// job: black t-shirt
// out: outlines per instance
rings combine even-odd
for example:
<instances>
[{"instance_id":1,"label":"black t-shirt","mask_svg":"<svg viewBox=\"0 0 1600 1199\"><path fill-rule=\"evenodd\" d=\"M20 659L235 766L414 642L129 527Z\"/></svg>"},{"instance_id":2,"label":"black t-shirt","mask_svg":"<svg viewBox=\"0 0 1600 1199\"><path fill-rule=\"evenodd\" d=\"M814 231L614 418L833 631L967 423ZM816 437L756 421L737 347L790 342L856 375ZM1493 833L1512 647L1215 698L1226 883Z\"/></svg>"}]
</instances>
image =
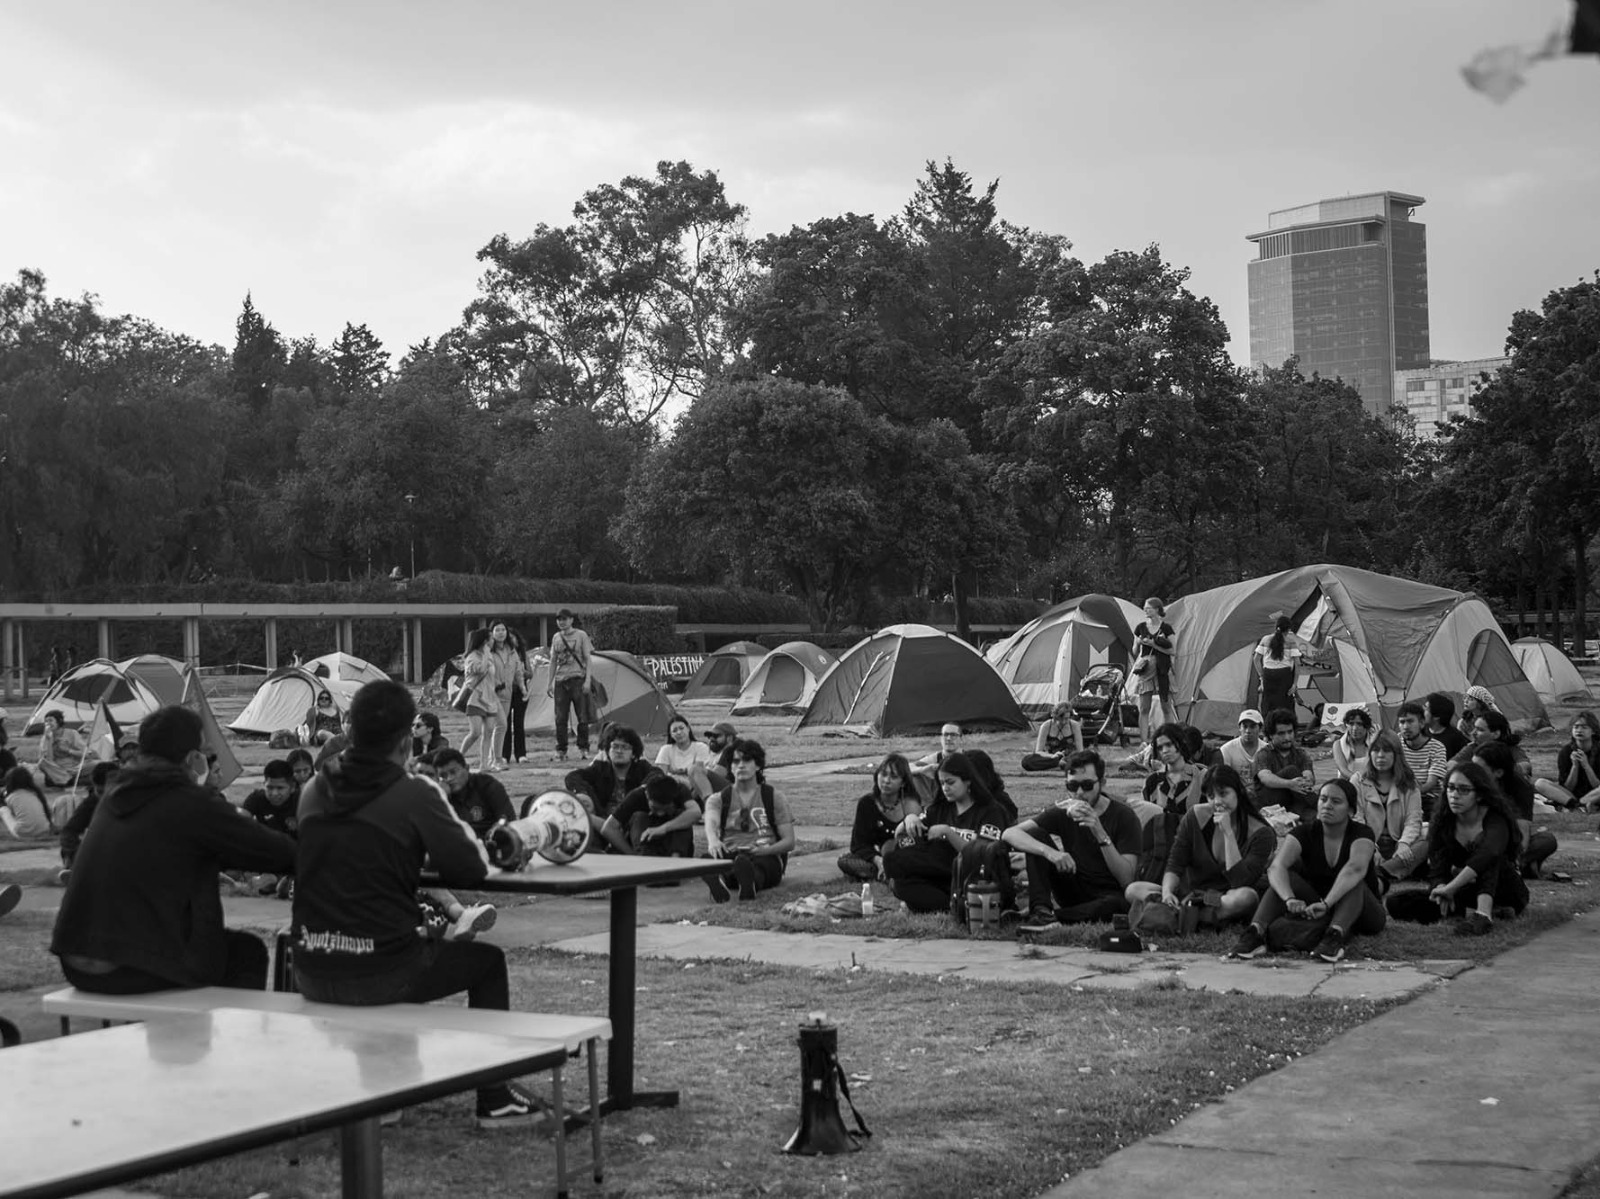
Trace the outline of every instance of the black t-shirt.
<instances>
[{"instance_id":1,"label":"black t-shirt","mask_svg":"<svg viewBox=\"0 0 1600 1199\"><path fill-rule=\"evenodd\" d=\"M1429 736L1438 741L1444 746L1447 760L1453 760L1468 744L1468 738L1456 728L1447 724L1440 732L1429 732Z\"/></svg>"},{"instance_id":2,"label":"black t-shirt","mask_svg":"<svg viewBox=\"0 0 1600 1199\"><path fill-rule=\"evenodd\" d=\"M489 774L470 773L466 784L459 793L451 793L448 797L450 805L459 817L471 827L481 841L490 829L501 820L515 820L515 814L503 785Z\"/></svg>"},{"instance_id":3,"label":"black t-shirt","mask_svg":"<svg viewBox=\"0 0 1600 1199\"><path fill-rule=\"evenodd\" d=\"M256 790L248 796L242 806L244 811L258 822L274 830L292 837L297 834L298 826L297 803L296 797L292 792L282 804L276 805L269 800L264 790Z\"/></svg>"},{"instance_id":4,"label":"black t-shirt","mask_svg":"<svg viewBox=\"0 0 1600 1199\"><path fill-rule=\"evenodd\" d=\"M1332 886L1338 874L1349 861L1351 850L1355 843L1362 840L1375 841L1373 830L1364 823L1352 819L1347 825L1336 861L1328 863L1325 853L1325 840L1321 823L1316 821L1298 826L1288 834L1300 845L1299 873L1321 894L1325 895ZM1369 865L1368 885L1372 882Z\"/></svg>"},{"instance_id":5,"label":"black t-shirt","mask_svg":"<svg viewBox=\"0 0 1600 1199\"><path fill-rule=\"evenodd\" d=\"M670 820L682 814L686 807L688 796L686 789L679 783L676 792L675 799L669 812L658 815L651 812L647 791L643 786L632 789L611 813L610 818L616 820L625 830L636 815L643 813L649 816L648 824L652 827Z\"/></svg>"},{"instance_id":6,"label":"black t-shirt","mask_svg":"<svg viewBox=\"0 0 1600 1199\"><path fill-rule=\"evenodd\" d=\"M995 802L973 802L964 813L958 811L954 801L942 796L926 808L924 814L924 828L942 824L972 833L985 839L996 840L1009 825L1010 821L1005 809Z\"/></svg>"},{"instance_id":7,"label":"black t-shirt","mask_svg":"<svg viewBox=\"0 0 1600 1199\"><path fill-rule=\"evenodd\" d=\"M1175 631L1164 619L1155 630L1151 630L1147 621L1140 622L1134 630L1135 644L1140 636L1148 636L1159 642L1164 640L1170 649L1164 651L1159 648L1151 650L1155 660L1155 671L1158 676L1169 675L1172 659L1170 648Z\"/></svg>"},{"instance_id":8,"label":"black t-shirt","mask_svg":"<svg viewBox=\"0 0 1600 1199\"><path fill-rule=\"evenodd\" d=\"M1078 878L1095 893L1120 892L1123 887L1104 860L1101 848L1093 836L1061 807L1052 807L1029 819L1039 840L1058 840L1061 846L1075 861ZM1138 857L1142 826L1137 816L1122 802L1111 798L1099 820L1117 853Z\"/></svg>"}]
</instances>

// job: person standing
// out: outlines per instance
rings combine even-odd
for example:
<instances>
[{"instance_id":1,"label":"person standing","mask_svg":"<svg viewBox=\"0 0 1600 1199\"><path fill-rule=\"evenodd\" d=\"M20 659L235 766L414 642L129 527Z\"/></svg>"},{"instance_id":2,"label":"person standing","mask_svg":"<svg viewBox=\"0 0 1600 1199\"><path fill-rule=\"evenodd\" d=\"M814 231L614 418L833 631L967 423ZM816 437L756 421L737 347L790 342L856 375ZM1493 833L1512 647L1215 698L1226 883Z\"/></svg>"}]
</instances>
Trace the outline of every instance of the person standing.
<instances>
[{"instance_id":1,"label":"person standing","mask_svg":"<svg viewBox=\"0 0 1600 1199\"><path fill-rule=\"evenodd\" d=\"M526 665L517 651L508 627L502 620L491 625L488 647L490 661L494 672L491 680L498 706L498 710L486 736L490 759L486 769L495 772L504 771L508 755L501 744L510 737L509 714L514 695L523 689L523 674Z\"/></svg>"},{"instance_id":2,"label":"person standing","mask_svg":"<svg viewBox=\"0 0 1600 1199\"><path fill-rule=\"evenodd\" d=\"M1141 734L1147 744L1153 744L1157 727L1176 719L1170 705L1170 675L1173 658L1175 635L1174 629L1165 619L1165 604L1159 597L1149 597L1144 604L1146 619L1134 628L1134 638L1137 649L1133 670L1138 677L1137 689Z\"/></svg>"},{"instance_id":3,"label":"person standing","mask_svg":"<svg viewBox=\"0 0 1600 1199\"><path fill-rule=\"evenodd\" d=\"M463 687L469 690L465 711L469 719L469 731L460 748L463 757L477 748L479 771L488 771L493 757L493 739L502 708L497 688L499 684L498 671L491 646L491 630L485 627L474 630L470 638L464 662Z\"/></svg>"},{"instance_id":4,"label":"person standing","mask_svg":"<svg viewBox=\"0 0 1600 1199\"><path fill-rule=\"evenodd\" d=\"M1260 639L1254 654L1259 658L1260 684L1260 709L1269 712L1283 708L1293 713L1295 709L1295 676L1299 661L1304 655L1304 642L1293 632L1289 618L1281 613L1277 613L1274 631Z\"/></svg>"},{"instance_id":5,"label":"person standing","mask_svg":"<svg viewBox=\"0 0 1600 1199\"><path fill-rule=\"evenodd\" d=\"M554 699L557 761L567 761L569 718L575 712L577 746L581 757L589 755L589 694L591 690L594 647L585 631L574 627L574 615L570 609L562 608L557 615L557 631L550 644L550 682L546 693Z\"/></svg>"},{"instance_id":6,"label":"person standing","mask_svg":"<svg viewBox=\"0 0 1600 1199\"><path fill-rule=\"evenodd\" d=\"M512 677L512 688L507 708L507 725L501 748L501 762L521 764L527 756L525 723L527 704L527 694L530 678L525 640L514 628L508 631L508 641L515 655L517 667Z\"/></svg>"}]
</instances>

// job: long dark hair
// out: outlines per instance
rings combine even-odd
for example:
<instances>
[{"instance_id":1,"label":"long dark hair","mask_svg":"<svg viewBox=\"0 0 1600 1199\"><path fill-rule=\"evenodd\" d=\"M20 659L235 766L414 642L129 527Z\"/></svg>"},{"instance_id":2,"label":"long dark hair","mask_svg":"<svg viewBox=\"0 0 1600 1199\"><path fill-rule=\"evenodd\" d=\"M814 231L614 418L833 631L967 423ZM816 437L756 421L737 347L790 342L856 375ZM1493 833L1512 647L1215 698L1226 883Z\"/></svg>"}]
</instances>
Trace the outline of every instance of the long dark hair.
<instances>
[{"instance_id":1,"label":"long dark hair","mask_svg":"<svg viewBox=\"0 0 1600 1199\"><path fill-rule=\"evenodd\" d=\"M1276 621L1275 630L1269 643L1270 655L1275 659L1281 660L1284 653L1286 636L1292 627L1287 616L1281 616Z\"/></svg>"},{"instance_id":2,"label":"long dark hair","mask_svg":"<svg viewBox=\"0 0 1600 1199\"><path fill-rule=\"evenodd\" d=\"M1218 787L1231 789L1237 797L1237 805L1232 817L1233 832L1237 843L1242 849L1249 839L1249 824L1252 819L1262 825L1267 825L1254 797L1250 794L1237 770L1226 764L1219 764L1209 768L1202 780L1202 795L1209 800Z\"/></svg>"},{"instance_id":3,"label":"long dark hair","mask_svg":"<svg viewBox=\"0 0 1600 1199\"><path fill-rule=\"evenodd\" d=\"M1446 773L1446 786L1452 777L1459 774L1465 777L1473 786L1481 804L1490 812L1497 813L1508 825L1508 855L1513 863L1520 858L1522 841L1517 815L1505 794L1488 769L1474 760L1453 764ZM1446 845L1455 834L1458 819L1446 800L1438 805L1430 829L1430 845Z\"/></svg>"},{"instance_id":4,"label":"long dark hair","mask_svg":"<svg viewBox=\"0 0 1600 1199\"><path fill-rule=\"evenodd\" d=\"M469 636L467 650L468 654L476 653L484 647L491 639L491 626L485 625L473 630Z\"/></svg>"},{"instance_id":5,"label":"long dark hair","mask_svg":"<svg viewBox=\"0 0 1600 1199\"><path fill-rule=\"evenodd\" d=\"M879 782L879 775L887 770L902 779L900 795L902 803L910 795L914 799L914 792L909 762L905 755L898 753L888 753L873 771L872 795L875 802L881 807L883 803L883 796Z\"/></svg>"},{"instance_id":6,"label":"long dark hair","mask_svg":"<svg viewBox=\"0 0 1600 1199\"><path fill-rule=\"evenodd\" d=\"M44 803L47 811L49 806L34 779L31 771L26 766L17 766L6 773L2 786L5 795L20 791L30 791Z\"/></svg>"},{"instance_id":7,"label":"long dark hair","mask_svg":"<svg viewBox=\"0 0 1600 1199\"><path fill-rule=\"evenodd\" d=\"M1521 740L1521 735L1513 732L1509 721L1500 711L1486 710L1476 714L1474 720L1483 720L1497 741L1508 746L1517 746Z\"/></svg>"},{"instance_id":8,"label":"long dark hair","mask_svg":"<svg viewBox=\"0 0 1600 1199\"><path fill-rule=\"evenodd\" d=\"M967 784L975 804L994 804L998 802L982 777L981 773L968 754L960 750L946 756L939 764L938 769L939 773L949 774L961 779Z\"/></svg>"}]
</instances>

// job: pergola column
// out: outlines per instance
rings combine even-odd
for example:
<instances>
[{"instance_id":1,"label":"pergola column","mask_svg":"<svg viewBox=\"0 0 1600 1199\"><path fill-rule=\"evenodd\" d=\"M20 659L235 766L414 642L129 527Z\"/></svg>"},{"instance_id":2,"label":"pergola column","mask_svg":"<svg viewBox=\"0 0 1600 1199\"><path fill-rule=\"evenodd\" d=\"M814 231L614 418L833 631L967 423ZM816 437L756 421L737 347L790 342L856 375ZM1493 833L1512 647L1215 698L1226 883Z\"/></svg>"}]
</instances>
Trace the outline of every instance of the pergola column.
<instances>
[{"instance_id":1,"label":"pergola column","mask_svg":"<svg viewBox=\"0 0 1600 1199\"><path fill-rule=\"evenodd\" d=\"M264 666L269 673L276 668L278 660L278 622L276 617L269 617L264 619Z\"/></svg>"}]
</instances>

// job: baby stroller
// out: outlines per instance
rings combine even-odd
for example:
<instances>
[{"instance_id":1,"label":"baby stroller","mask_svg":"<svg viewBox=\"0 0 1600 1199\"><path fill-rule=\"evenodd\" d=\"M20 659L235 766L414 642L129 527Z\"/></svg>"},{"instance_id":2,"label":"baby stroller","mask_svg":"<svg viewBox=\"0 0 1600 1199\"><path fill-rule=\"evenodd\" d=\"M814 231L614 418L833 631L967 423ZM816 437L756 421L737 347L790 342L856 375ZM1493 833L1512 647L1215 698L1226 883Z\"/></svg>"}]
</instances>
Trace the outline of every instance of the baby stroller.
<instances>
[{"instance_id":1,"label":"baby stroller","mask_svg":"<svg viewBox=\"0 0 1600 1199\"><path fill-rule=\"evenodd\" d=\"M1103 664L1092 668L1082 677L1078 693L1072 701L1073 717L1080 722L1086 745L1094 741L1121 746L1126 744L1126 728L1121 702L1126 676L1124 669L1114 665Z\"/></svg>"}]
</instances>

